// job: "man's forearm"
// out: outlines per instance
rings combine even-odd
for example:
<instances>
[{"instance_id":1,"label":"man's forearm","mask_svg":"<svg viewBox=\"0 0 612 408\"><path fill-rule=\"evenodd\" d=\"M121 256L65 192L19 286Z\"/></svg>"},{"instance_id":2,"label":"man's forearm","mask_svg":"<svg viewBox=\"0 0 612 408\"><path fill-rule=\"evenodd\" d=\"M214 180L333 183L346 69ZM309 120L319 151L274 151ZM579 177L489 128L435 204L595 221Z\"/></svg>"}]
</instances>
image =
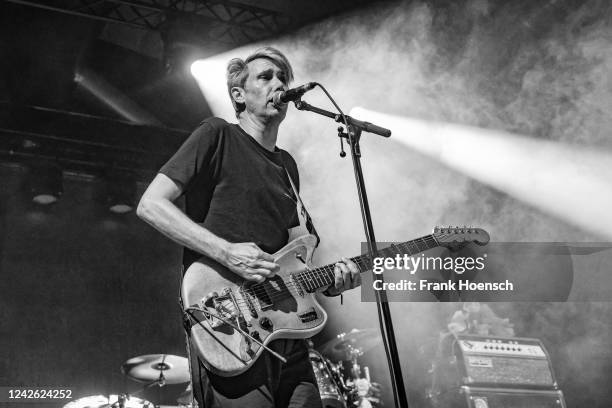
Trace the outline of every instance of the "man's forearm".
<instances>
[{"instance_id":1,"label":"man's forearm","mask_svg":"<svg viewBox=\"0 0 612 408\"><path fill-rule=\"evenodd\" d=\"M193 221L169 200L165 199L148 199L144 196L137 209L137 215L142 219L159 231L174 241L199 253L206 255L215 260L219 261L223 259L224 252L227 248L228 242Z\"/></svg>"}]
</instances>

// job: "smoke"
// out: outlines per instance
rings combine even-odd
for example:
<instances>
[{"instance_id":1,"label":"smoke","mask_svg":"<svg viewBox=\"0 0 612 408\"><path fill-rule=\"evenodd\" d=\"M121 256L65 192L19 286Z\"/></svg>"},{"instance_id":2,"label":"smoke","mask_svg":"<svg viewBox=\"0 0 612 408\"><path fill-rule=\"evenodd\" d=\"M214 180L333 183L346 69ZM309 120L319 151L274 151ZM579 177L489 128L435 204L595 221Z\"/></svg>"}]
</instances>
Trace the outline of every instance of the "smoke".
<instances>
[{"instance_id":1,"label":"smoke","mask_svg":"<svg viewBox=\"0 0 612 408\"><path fill-rule=\"evenodd\" d=\"M598 302L578 302L576 303L507 304L497 305L505 311L515 323L517 331L542 340L550 353L551 361L561 388L564 392L569 406L608 406L612 400L612 394L607 385L612 374L612 356L611 347L612 328L609 323L610 303Z\"/></svg>"},{"instance_id":2,"label":"smoke","mask_svg":"<svg viewBox=\"0 0 612 408\"><path fill-rule=\"evenodd\" d=\"M268 43L286 53L296 70L296 84L315 80L325 85L346 113L355 106L418 119L461 124L505 131L549 141L557 141L611 153L612 103L612 5L605 0L581 1L560 0L547 2L467 0L455 1L383 3L307 27L294 35ZM495 241L595 241L599 238L455 172L415 152L390 139L364 133L362 140L363 166L378 241L403 241L429 233L434 224L472 224L494 232ZM338 158L340 145L336 133L336 124L313 113L291 111L282 127L279 143L294 155L300 169L303 198L323 239L317 256L320 263L334 262L341 255L357 255L364 236L350 160ZM610 377L610 304L540 304L492 304L502 317L509 317L519 336L543 338L551 354L570 406L608 406L612 398L606 384ZM395 326L411 401L423 402L430 351L426 347L433 344L458 304L392 304ZM373 305L360 303L358 290L346 294L344 307L334 299L326 301L330 313L329 334L377 324ZM381 349L363 357L372 364L374 379L387 384ZM333 110L322 94L312 91L303 98L311 104ZM246 56L256 45L220 56L225 61L237 55ZM591 397L580 392L581 385L592 391Z\"/></svg>"},{"instance_id":3,"label":"smoke","mask_svg":"<svg viewBox=\"0 0 612 408\"><path fill-rule=\"evenodd\" d=\"M322 22L274 45L287 52L296 69L297 83L316 80L326 86L346 112L354 106L421 119L462 124L508 131L541 139L612 151L610 135L612 92L612 45L611 8L607 2L549 2L545 5L522 2L467 1L441 5L411 2L369 8L348 16ZM364 133L362 141L364 170L378 240L405 240L425 234L435 224L473 224L495 231L494 240L555 241L598 240L593 236L507 196L471 180L405 148L391 140ZM610 374L610 324L589 324L611 314L610 304L532 304L528 305L500 304L491 306L516 325L518 336L542 338L548 348L570 406L598 402L604 406L612 399L606 389ZM303 194L323 238L321 260L332 261L340 254L355 254L363 235L350 162L337 158L339 147L333 123L308 112L292 112L282 130L281 140L295 156L301 169ZM413 402L422 402L432 348L457 304L392 304L395 327L408 390ZM359 303L358 293L349 293L342 308L332 299L330 329L340 331L376 323L374 306ZM381 349L367 359L377 375L385 376ZM332 108L319 93L312 92L303 98L314 105Z\"/></svg>"},{"instance_id":4,"label":"smoke","mask_svg":"<svg viewBox=\"0 0 612 408\"><path fill-rule=\"evenodd\" d=\"M297 72L297 82L315 80L326 85L342 107L348 110L357 104L377 111L424 119L500 129L539 138L610 150L612 143L607 135L610 118L608 106L612 100L609 71L612 66L611 30L605 19L610 16L610 6L603 2L591 2L578 7L567 2L550 2L544 7L527 2L507 4L482 1L466 1L438 7L422 3L402 3L359 11L353 15L325 21L275 45L289 53ZM393 141L366 134L363 140L364 164L379 240L406 239L406 234L420 234L438 222L480 225L495 229L494 240L583 240L596 238L498 192L467 179L405 149ZM336 155L338 150L333 123L309 113L296 113L290 116L283 130L290 138L282 140L296 156L302 170L304 193L318 218L326 220L339 217L327 201L355 197L348 160L340 161ZM343 204L339 222L358 225L358 206ZM321 95L309 94L305 99L312 103L329 106ZM358 227L343 229L347 237L362 233Z\"/></svg>"}]
</instances>

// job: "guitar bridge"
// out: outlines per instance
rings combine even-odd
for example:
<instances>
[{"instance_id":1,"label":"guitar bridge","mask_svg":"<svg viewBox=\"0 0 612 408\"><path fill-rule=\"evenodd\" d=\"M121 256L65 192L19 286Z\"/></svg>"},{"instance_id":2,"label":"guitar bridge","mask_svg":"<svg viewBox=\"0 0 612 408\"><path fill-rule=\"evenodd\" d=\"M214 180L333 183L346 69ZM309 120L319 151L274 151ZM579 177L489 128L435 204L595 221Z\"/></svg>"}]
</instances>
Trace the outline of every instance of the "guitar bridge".
<instances>
[{"instance_id":1,"label":"guitar bridge","mask_svg":"<svg viewBox=\"0 0 612 408\"><path fill-rule=\"evenodd\" d=\"M210 310L209 314L204 311L204 315L208 320L211 327L216 328L220 327L232 320L238 325L245 321L236 299L231 289L227 287L220 296L216 292L212 296L203 298L200 303L203 310Z\"/></svg>"}]
</instances>

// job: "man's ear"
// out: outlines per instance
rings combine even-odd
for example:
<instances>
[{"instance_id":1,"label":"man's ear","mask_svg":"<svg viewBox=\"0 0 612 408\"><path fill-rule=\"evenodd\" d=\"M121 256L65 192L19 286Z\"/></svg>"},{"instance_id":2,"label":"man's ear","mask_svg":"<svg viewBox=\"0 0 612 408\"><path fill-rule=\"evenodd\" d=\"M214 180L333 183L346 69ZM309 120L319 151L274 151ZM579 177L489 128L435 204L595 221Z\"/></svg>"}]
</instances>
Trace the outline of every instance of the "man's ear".
<instances>
[{"instance_id":1,"label":"man's ear","mask_svg":"<svg viewBox=\"0 0 612 408\"><path fill-rule=\"evenodd\" d=\"M231 95L233 99L236 103L245 104L244 89L240 87L232 87L230 91Z\"/></svg>"}]
</instances>

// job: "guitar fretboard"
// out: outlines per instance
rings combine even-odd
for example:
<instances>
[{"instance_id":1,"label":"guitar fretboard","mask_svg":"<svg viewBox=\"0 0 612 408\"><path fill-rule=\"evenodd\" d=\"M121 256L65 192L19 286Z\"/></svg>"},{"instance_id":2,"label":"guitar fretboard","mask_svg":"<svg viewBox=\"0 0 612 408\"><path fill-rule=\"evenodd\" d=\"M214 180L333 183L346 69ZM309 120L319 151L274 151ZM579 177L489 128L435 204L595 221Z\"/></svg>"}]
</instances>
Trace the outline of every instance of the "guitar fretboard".
<instances>
[{"instance_id":1,"label":"guitar fretboard","mask_svg":"<svg viewBox=\"0 0 612 408\"><path fill-rule=\"evenodd\" d=\"M318 268L306 270L302 272L295 274L295 278L297 279L307 292L312 293L321 288L330 286L335 280L334 270L336 264L329 264ZM398 244L393 244L388 247L378 250L378 257L391 257L398 254L402 255L406 254L410 256L438 246L439 244L432 234L426 236ZM350 259L357 265L361 273L366 272L371 270L373 261L367 253Z\"/></svg>"}]
</instances>

